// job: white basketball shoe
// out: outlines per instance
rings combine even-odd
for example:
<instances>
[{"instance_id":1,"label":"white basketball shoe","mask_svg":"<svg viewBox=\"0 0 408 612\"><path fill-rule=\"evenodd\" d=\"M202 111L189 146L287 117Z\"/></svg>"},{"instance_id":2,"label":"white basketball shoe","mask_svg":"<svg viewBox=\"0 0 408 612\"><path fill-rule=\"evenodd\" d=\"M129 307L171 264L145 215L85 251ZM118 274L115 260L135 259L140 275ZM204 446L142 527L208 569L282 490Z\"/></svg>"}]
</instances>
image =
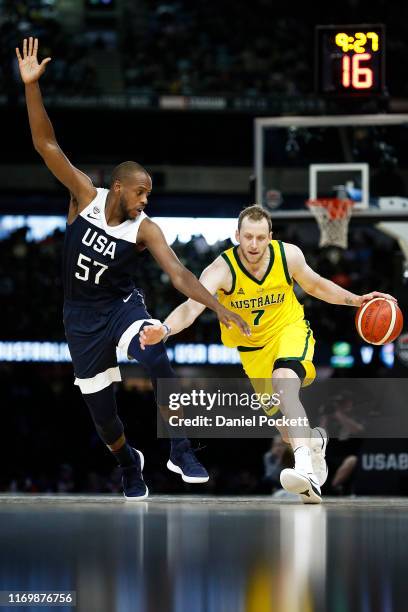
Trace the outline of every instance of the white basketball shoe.
<instances>
[{"instance_id":1,"label":"white basketball shoe","mask_svg":"<svg viewBox=\"0 0 408 612\"><path fill-rule=\"evenodd\" d=\"M319 504L322 500L319 483L317 477L313 472L311 456L313 452L306 446L301 446L295 450L295 467L282 470L280 477L280 481L283 488L287 491L300 495L302 502L306 504Z\"/></svg>"},{"instance_id":2,"label":"white basketball shoe","mask_svg":"<svg viewBox=\"0 0 408 612\"><path fill-rule=\"evenodd\" d=\"M320 488L315 475L312 473L302 473L295 468L291 469L287 468L282 471L280 475L280 481L284 489L290 492L299 494L303 503L308 504L320 504L322 500Z\"/></svg>"}]
</instances>

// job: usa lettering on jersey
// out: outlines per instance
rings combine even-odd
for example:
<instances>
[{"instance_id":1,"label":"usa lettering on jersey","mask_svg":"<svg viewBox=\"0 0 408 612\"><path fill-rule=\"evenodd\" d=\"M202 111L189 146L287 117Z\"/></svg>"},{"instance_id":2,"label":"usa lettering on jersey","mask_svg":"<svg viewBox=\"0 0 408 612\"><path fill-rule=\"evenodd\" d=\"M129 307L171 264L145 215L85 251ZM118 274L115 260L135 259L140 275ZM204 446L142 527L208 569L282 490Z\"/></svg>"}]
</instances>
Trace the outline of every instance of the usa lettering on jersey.
<instances>
[{"instance_id":1,"label":"usa lettering on jersey","mask_svg":"<svg viewBox=\"0 0 408 612\"><path fill-rule=\"evenodd\" d=\"M108 238L102 234L97 234L99 233L91 228L88 228L82 239L82 243L87 246L91 246L97 253L101 253L105 256L109 256L114 260L116 247L116 242L112 241L108 242Z\"/></svg>"}]
</instances>

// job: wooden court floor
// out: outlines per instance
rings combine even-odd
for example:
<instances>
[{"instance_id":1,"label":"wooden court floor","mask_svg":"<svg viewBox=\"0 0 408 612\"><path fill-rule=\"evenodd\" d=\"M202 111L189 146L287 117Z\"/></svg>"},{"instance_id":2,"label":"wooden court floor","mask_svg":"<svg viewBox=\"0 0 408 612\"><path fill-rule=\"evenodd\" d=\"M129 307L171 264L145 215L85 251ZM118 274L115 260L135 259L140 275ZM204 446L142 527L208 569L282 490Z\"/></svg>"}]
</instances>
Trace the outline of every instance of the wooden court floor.
<instances>
[{"instance_id":1,"label":"wooden court floor","mask_svg":"<svg viewBox=\"0 0 408 612\"><path fill-rule=\"evenodd\" d=\"M77 610L83 612L318 612L406 612L408 608L408 498L326 498L322 506L305 506L293 501L276 500L269 497L151 497L146 502L130 503L113 496L0 495L0 557L2 602L6 592L57 592L76 591L76 606L48 606L48 610ZM0 610L40 610L36 607L18 607L0 604Z\"/></svg>"}]
</instances>

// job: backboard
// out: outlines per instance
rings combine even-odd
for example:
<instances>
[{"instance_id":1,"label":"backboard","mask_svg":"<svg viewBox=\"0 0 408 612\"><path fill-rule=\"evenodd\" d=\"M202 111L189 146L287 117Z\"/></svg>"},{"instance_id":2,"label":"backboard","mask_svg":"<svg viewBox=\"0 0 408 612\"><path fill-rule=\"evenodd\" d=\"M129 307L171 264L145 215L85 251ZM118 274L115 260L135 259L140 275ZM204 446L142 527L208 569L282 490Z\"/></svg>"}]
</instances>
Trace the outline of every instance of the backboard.
<instances>
[{"instance_id":1,"label":"backboard","mask_svg":"<svg viewBox=\"0 0 408 612\"><path fill-rule=\"evenodd\" d=\"M256 201L281 215L306 212L306 219L310 213L304 209L305 200L320 197L348 197L356 201L352 214L361 218L390 217L394 220L398 217L406 218L408 210L408 180L408 148L406 144L408 133L408 115L380 115L349 115L335 116L259 118L255 120L255 152ZM386 203L392 200L394 205L387 207Z\"/></svg>"},{"instance_id":2,"label":"backboard","mask_svg":"<svg viewBox=\"0 0 408 612\"><path fill-rule=\"evenodd\" d=\"M256 118L254 128L254 160L256 183L256 201L271 212L273 221L293 225L298 221L312 221L312 215L305 205L306 200L320 198L348 198L354 201L350 225L350 231L357 224L372 225L385 234L397 240L408 261L408 149L406 145L408 133L408 115L379 115L346 115L311 117L307 116ZM316 242L312 228L310 232L303 232L303 238L307 235L312 242Z\"/></svg>"}]
</instances>

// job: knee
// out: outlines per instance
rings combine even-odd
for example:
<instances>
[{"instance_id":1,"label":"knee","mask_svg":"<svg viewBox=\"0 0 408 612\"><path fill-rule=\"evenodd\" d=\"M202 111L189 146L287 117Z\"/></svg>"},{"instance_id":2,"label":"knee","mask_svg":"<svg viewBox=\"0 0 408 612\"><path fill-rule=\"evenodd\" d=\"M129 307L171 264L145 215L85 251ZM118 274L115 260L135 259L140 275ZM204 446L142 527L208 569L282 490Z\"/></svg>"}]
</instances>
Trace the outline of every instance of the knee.
<instances>
[{"instance_id":1,"label":"knee","mask_svg":"<svg viewBox=\"0 0 408 612\"><path fill-rule=\"evenodd\" d=\"M108 444L113 442L119 438L123 432L123 426L118 416L113 384L104 389L95 393L89 394L83 394L83 398L87 405L91 416L98 433L103 440Z\"/></svg>"},{"instance_id":2,"label":"knee","mask_svg":"<svg viewBox=\"0 0 408 612\"><path fill-rule=\"evenodd\" d=\"M129 355L138 361L141 365L145 367L150 377L157 378L170 378L175 376L175 374L171 367L164 344L162 342L158 344L147 346L145 350L141 350L138 335L132 339L128 349Z\"/></svg>"},{"instance_id":3,"label":"knee","mask_svg":"<svg viewBox=\"0 0 408 612\"><path fill-rule=\"evenodd\" d=\"M279 359L275 362L272 375L274 380L283 382L284 381L289 381L292 379L302 382L306 374L305 369L302 363L297 360Z\"/></svg>"},{"instance_id":4,"label":"knee","mask_svg":"<svg viewBox=\"0 0 408 612\"><path fill-rule=\"evenodd\" d=\"M272 387L279 393L283 393L281 400L282 404L288 401L295 401L299 396L299 390L301 385L301 381L299 377L291 368L279 367L273 371L272 378Z\"/></svg>"},{"instance_id":5,"label":"knee","mask_svg":"<svg viewBox=\"0 0 408 612\"><path fill-rule=\"evenodd\" d=\"M272 376L272 380L274 381L278 381L288 379L299 379L298 375L291 369L284 367L278 367L277 369L273 371Z\"/></svg>"}]
</instances>

